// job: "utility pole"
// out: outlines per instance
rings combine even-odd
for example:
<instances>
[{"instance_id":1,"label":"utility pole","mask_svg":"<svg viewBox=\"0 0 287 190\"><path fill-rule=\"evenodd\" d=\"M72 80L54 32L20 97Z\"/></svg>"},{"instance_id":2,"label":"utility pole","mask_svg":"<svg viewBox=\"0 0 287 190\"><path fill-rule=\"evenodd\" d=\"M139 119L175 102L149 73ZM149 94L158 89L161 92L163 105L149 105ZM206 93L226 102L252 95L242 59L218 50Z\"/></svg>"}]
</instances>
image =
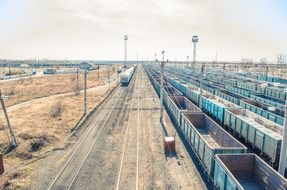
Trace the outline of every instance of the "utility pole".
<instances>
[{"instance_id":1,"label":"utility pole","mask_svg":"<svg viewBox=\"0 0 287 190\"><path fill-rule=\"evenodd\" d=\"M268 68L269 70L268 66L266 66L265 77L266 82L268 78Z\"/></svg>"},{"instance_id":2,"label":"utility pole","mask_svg":"<svg viewBox=\"0 0 287 190\"><path fill-rule=\"evenodd\" d=\"M3 98L5 98L2 95L1 90L0 92L0 99L2 108L5 116L9 131L11 140L12 140L12 145L15 147L17 147L17 141L13 131L13 129L10 122L8 114L6 108Z\"/></svg>"},{"instance_id":3,"label":"utility pole","mask_svg":"<svg viewBox=\"0 0 287 190\"><path fill-rule=\"evenodd\" d=\"M100 65L98 65L98 74L97 77L99 81L100 68Z\"/></svg>"},{"instance_id":4,"label":"utility pole","mask_svg":"<svg viewBox=\"0 0 287 190\"><path fill-rule=\"evenodd\" d=\"M87 114L87 70L85 70L84 73L84 114Z\"/></svg>"},{"instance_id":5,"label":"utility pole","mask_svg":"<svg viewBox=\"0 0 287 190\"><path fill-rule=\"evenodd\" d=\"M110 87L110 68L111 64L109 64L108 67L108 79L109 89Z\"/></svg>"},{"instance_id":6,"label":"utility pole","mask_svg":"<svg viewBox=\"0 0 287 190\"><path fill-rule=\"evenodd\" d=\"M77 67L77 71L76 75L77 74L76 79L76 83L77 87L76 85L77 94L78 93L80 89L79 86L79 70Z\"/></svg>"},{"instance_id":7,"label":"utility pole","mask_svg":"<svg viewBox=\"0 0 287 190\"><path fill-rule=\"evenodd\" d=\"M238 74L239 70L240 63L236 64L237 66L237 72Z\"/></svg>"},{"instance_id":8,"label":"utility pole","mask_svg":"<svg viewBox=\"0 0 287 190\"><path fill-rule=\"evenodd\" d=\"M9 63L9 76L11 73L11 63Z\"/></svg>"},{"instance_id":9,"label":"utility pole","mask_svg":"<svg viewBox=\"0 0 287 190\"><path fill-rule=\"evenodd\" d=\"M161 81L160 96L160 107L161 105L160 112L160 123L163 124L163 88L164 72L164 55L165 51L163 49L162 54L162 60L161 65L160 76L161 80L160 83Z\"/></svg>"},{"instance_id":10,"label":"utility pole","mask_svg":"<svg viewBox=\"0 0 287 190\"><path fill-rule=\"evenodd\" d=\"M116 76L117 80L116 78L117 81L119 76L118 69L118 65L115 61L116 67Z\"/></svg>"},{"instance_id":11,"label":"utility pole","mask_svg":"<svg viewBox=\"0 0 287 190\"><path fill-rule=\"evenodd\" d=\"M202 95L203 81L204 69L205 65L206 64L202 63L201 68L200 83L200 91L199 102L199 106L201 110L202 108L202 102L201 104Z\"/></svg>"},{"instance_id":12,"label":"utility pole","mask_svg":"<svg viewBox=\"0 0 287 190\"><path fill-rule=\"evenodd\" d=\"M126 35L124 35L124 64L126 68L127 66L127 46L128 36Z\"/></svg>"},{"instance_id":13,"label":"utility pole","mask_svg":"<svg viewBox=\"0 0 287 190\"><path fill-rule=\"evenodd\" d=\"M222 70L223 74L222 79L222 84L225 76L225 63L223 63L223 72Z\"/></svg>"},{"instance_id":14,"label":"utility pole","mask_svg":"<svg viewBox=\"0 0 287 190\"><path fill-rule=\"evenodd\" d=\"M192 38L192 42L194 46L193 49L194 50L193 53L193 63L195 66L196 58L196 44L198 43L199 39L197 35L194 35Z\"/></svg>"}]
</instances>

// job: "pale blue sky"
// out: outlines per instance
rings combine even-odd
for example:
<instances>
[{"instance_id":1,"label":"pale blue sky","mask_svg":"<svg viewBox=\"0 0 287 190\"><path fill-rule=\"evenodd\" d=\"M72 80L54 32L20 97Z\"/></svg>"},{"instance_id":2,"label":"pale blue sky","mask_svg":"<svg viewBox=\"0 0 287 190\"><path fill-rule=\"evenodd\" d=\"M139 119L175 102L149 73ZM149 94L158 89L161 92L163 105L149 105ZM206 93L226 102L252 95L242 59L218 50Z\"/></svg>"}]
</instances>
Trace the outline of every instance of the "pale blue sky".
<instances>
[{"instance_id":1,"label":"pale blue sky","mask_svg":"<svg viewBox=\"0 0 287 190\"><path fill-rule=\"evenodd\" d=\"M250 58L258 60L264 57L274 61L278 53L287 54L287 1L281 0L160 0L40 0L0 0L0 58L27 58L88 59L123 59L123 35L127 33L129 37L128 46L128 59L136 59L136 51L144 58L152 58L155 52L159 53L162 49L166 49L166 54L169 59L185 60L187 55L192 56L192 49L191 38L193 34L199 35L200 41L198 45L198 60L213 60L217 51L219 60L239 60L243 58Z\"/></svg>"}]
</instances>

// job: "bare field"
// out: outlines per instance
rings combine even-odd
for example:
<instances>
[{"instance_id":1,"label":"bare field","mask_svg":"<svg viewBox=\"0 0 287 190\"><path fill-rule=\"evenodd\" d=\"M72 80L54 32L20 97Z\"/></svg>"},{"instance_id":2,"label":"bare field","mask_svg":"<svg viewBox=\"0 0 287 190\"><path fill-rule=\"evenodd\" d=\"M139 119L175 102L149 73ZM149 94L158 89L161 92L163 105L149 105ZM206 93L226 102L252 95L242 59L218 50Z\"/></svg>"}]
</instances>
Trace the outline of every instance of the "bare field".
<instances>
[{"instance_id":1,"label":"bare field","mask_svg":"<svg viewBox=\"0 0 287 190\"><path fill-rule=\"evenodd\" d=\"M34 99L59 94L70 92L75 92L77 88L77 74L59 74L55 75L44 75L35 77L31 77L17 80L13 80L5 82L4 81L0 83L0 87L2 94L10 96L8 97L10 98L6 101L6 105L9 106ZM89 72L88 77L87 83L89 88L104 84L109 72L107 68L103 68L105 69L100 69L99 73L95 70ZM83 90L84 83L83 77L83 73L79 73L79 88ZM110 73L111 75L115 73L115 68L111 68Z\"/></svg>"},{"instance_id":2,"label":"bare field","mask_svg":"<svg viewBox=\"0 0 287 190\"><path fill-rule=\"evenodd\" d=\"M25 89L26 96L18 98L17 94L13 96L13 100L8 103L13 104L23 102L24 100L29 102L9 111L10 121L12 125L18 142L18 146L15 151L5 155L4 159L6 172L0 179L0 188L13 189L17 189L26 186L30 183L30 177L34 172L34 168L29 167L29 163L42 158L49 152L59 149L64 149L71 143L67 141L71 130L83 115L83 92L77 95L72 91L68 84L73 81L74 75L54 75L52 76L32 78L34 82L30 84L29 79L25 79L24 84L28 82L28 88ZM88 107L89 112L99 103L103 100L108 91L112 89L116 84L115 80L109 87L106 80L107 72L106 70L101 73L99 80L96 80L97 74L97 70L90 73L88 77L89 79L88 84L89 88L87 93ZM3 114L0 118L0 151L9 144L8 132ZM9 87L12 83L16 85L16 89L21 87L18 81L10 81L1 86ZM56 116L52 116L54 109L61 109ZM29 94L29 88L33 93Z\"/></svg>"}]
</instances>

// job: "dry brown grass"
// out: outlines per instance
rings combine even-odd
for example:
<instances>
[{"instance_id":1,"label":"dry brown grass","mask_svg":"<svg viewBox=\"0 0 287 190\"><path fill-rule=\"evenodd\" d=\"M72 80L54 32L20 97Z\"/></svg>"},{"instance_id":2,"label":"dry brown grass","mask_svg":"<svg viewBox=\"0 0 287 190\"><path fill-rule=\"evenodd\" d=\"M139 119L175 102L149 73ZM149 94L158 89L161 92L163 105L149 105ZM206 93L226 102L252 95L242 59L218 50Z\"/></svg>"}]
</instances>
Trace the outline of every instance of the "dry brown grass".
<instances>
[{"instance_id":1,"label":"dry brown grass","mask_svg":"<svg viewBox=\"0 0 287 190\"><path fill-rule=\"evenodd\" d=\"M55 94L64 93L63 95L56 96L52 96L26 104L16 109L9 111L9 115L18 143L17 149L4 157L6 171L13 171L18 173L16 178L9 172L5 175L0 177L0 188L11 189L16 189L25 186L29 184L29 178L31 174L27 174L27 171L20 168L21 164L29 160L40 157L48 152L52 151L58 147L64 147L66 140L70 133L71 129L79 120L83 114L83 91L77 95L73 93L69 94L64 94L67 92L73 92L71 87L64 82L73 81L74 76L66 75L61 76L50 77L45 77L46 80L33 78L33 83L30 83L29 79L24 79L23 85L34 91L29 92L26 88L24 94L27 94L27 96L19 97L18 92L13 96L14 100L9 102L10 104L23 101L25 99L29 100L30 98L41 97L46 93L51 95ZM88 106L88 111L90 111L102 100L109 89L107 85L102 85L106 83L106 81L104 77L98 81L96 81L92 74L89 74L88 87L99 86L99 88L90 89L87 94ZM9 144L8 132L3 114L0 118L0 151ZM51 108L59 104L60 101L62 109L60 114L56 117L51 117ZM21 87L21 81L12 81L8 83L16 84L16 89ZM1 86L9 87L7 84L3 85ZM28 97L29 93L33 94ZM44 84L45 80L48 84ZM43 89L43 93L39 89ZM94 72L96 75L97 71Z\"/></svg>"},{"instance_id":2,"label":"dry brown grass","mask_svg":"<svg viewBox=\"0 0 287 190\"><path fill-rule=\"evenodd\" d=\"M63 97L49 97L48 100L41 100L12 111L9 113L10 117L18 143L17 149L4 157L6 170L11 170L16 167L21 165L23 162L40 157L46 153L58 148L59 147L64 147L65 141L70 133L71 129L80 119L83 113L83 92L80 96L70 95L66 95ZM9 174L0 179L0 190L2 180L2 188L11 189L28 185L30 184L29 175L20 168L15 170L21 174L17 179L10 179ZM104 86L96 90L88 91L88 111L91 111L94 107L97 104L103 99L108 90L108 86ZM65 108L61 115L57 117L51 117L49 108L60 100ZM5 127L4 129L0 131L0 138L4 145L8 145L8 139L6 134L7 130ZM0 126L4 126L5 122L3 116L0 119Z\"/></svg>"},{"instance_id":3,"label":"dry brown grass","mask_svg":"<svg viewBox=\"0 0 287 190\"><path fill-rule=\"evenodd\" d=\"M76 87L76 74L64 74L60 75L45 75L37 77L31 77L14 81L0 82L0 88L3 94L11 97L6 101L6 105L9 106L13 105L30 100L43 97L70 92L74 92ZM108 71L106 67L105 69L100 69L100 74L98 79L98 70L89 71L87 85L88 83L88 88L94 87L99 85L103 85L108 75ZM79 90L83 89L83 73L79 73ZM110 72L111 74L115 73L115 68L112 69L114 70Z\"/></svg>"},{"instance_id":4,"label":"dry brown grass","mask_svg":"<svg viewBox=\"0 0 287 190\"><path fill-rule=\"evenodd\" d=\"M29 168L27 166L21 173L16 171L12 172L9 174L1 178L0 179L0 188L4 190L11 190L20 189L30 183L29 177L33 171Z\"/></svg>"}]
</instances>

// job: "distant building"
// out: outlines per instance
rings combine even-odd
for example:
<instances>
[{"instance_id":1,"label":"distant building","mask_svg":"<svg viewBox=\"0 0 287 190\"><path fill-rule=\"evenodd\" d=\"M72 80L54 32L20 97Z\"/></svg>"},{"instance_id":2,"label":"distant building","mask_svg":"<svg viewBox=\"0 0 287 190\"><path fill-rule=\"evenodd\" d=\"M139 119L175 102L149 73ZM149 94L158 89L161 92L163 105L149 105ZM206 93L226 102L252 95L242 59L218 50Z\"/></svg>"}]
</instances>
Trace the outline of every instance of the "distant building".
<instances>
[{"instance_id":1,"label":"distant building","mask_svg":"<svg viewBox=\"0 0 287 190\"><path fill-rule=\"evenodd\" d=\"M50 69L45 69L43 72L43 74L56 74L57 73L56 69L52 69L48 68Z\"/></svg>"},{"instance_id":2,"label":"distant building","mask_svg":"<svg viewBox=\"0 0 287 190\"><path fill-rule=\"evenodd\" d=\"M85 62L81 62L79 65L79 68L85 70L91 70L93 68L93 64L92 64L88 62L84 61Z\"/></svg>"},{"instance_id":3,"label":"distant building","mask_svg":"<svg viewBox=\"0 0 287 190\"><path fill-rule=\"evenodd\" d=\"M21 64L20 67L23 68L29 68L29 65L27 64Z\"/></svg>"}]
</instances>

